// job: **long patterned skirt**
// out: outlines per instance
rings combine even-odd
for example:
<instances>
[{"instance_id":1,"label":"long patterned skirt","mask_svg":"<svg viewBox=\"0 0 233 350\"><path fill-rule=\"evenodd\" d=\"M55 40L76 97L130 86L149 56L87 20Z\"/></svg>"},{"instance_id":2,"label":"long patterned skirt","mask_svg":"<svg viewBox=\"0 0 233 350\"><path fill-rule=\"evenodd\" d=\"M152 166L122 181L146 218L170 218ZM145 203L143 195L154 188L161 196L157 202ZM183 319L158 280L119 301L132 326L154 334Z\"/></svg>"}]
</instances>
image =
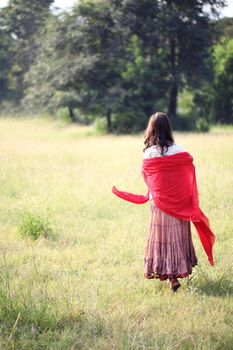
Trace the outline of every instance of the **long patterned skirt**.
<instances>
[{"instance_id":1,"label":"long patterned skirt","mask_svg":"<svg viewBox=\"0 0 233 350\"><path fill-rule=\"evenodd\" d=\"M165 280L169 278L182 278L187 276L192 273L192 269L197 263L197 259L192 240L190 222L176 218L167 214L159 209L151 200L151 218L144 260L144 276L149 279L154 278L158 278L161 280Z\"/></svg>"}]
</instances>

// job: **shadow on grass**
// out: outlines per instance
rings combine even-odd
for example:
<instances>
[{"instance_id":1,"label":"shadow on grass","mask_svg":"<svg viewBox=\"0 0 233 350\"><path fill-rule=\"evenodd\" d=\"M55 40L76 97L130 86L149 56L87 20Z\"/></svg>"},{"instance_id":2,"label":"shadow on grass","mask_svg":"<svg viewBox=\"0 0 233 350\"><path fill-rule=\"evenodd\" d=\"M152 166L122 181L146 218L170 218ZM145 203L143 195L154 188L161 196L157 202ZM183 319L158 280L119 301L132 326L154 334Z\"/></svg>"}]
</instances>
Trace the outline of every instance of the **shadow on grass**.
<instances>
[{"instance_id":1,"label":"shadow on grass","mask_svg":"<svg viewBox=\"0 0 233 350\"><path fill-rule=\"evenodd\" d=\"M218 280L213 280L215 281L208 280L202 281L198 287L198 292L202 294L205 294L209 296L214 296L225 297L232 296L233 294L233 284L231 280L225 279L224 280L220 279Z\"/></svg>"},{"instance_id":2,"label":"shadow on grass","mask_svg":"<svg viewBox=\"0 0 233 350\"><path fill-rule=\"evenodd\" d=\"M191 294L195 293L196 294L211 296L217 297L226 298L233 296L233 279L229 278L232 276L233 272L231 266L227 271L223 270L217 272L212 270L211 272L202 267L202 264L199 263L198 266L193 269L193 273L187 279L187 292Z\"/></svg>"},{"instance_id":3,"label":"shadow on grass","mask_svg":"<svg viewBox=\"0 0 233 350\"><path fill-rule=\"evenodd\" d=\"M187 289L190 293L195 292L199 294L204 294L209 296L224 297L228 297L233 295L233 281L230 279L225 275L220 276L216 279L213 279L203 274L202 275L189 280L187 284Z\"/></svg>"}]
</instances>

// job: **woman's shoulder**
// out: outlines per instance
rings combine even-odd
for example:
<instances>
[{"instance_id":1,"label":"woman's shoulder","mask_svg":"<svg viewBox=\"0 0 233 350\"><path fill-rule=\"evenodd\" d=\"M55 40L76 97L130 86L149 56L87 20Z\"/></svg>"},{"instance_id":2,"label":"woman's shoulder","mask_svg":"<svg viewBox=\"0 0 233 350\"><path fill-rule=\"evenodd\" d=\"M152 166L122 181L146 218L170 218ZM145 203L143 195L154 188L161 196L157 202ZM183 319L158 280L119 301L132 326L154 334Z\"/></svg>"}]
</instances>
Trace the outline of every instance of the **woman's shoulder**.
<instances>
[{"instance_id":1,"label":"woman's shoulder","mask_svg":"<svg viewBox=\"0 0 233 350\"><path fill-rule=\"evenodd\" d=\"M172 155L178 153L185 152L184 147L180 144L175 144L175 143L169 147L166 153L166 155Z\"/></svg>"},{"instance_id":2,"label":"woman's shoulder","mask_svg":"<svg viewBox=\"0 0 233 350\"><path fill-rule=\"evenodd\" d=\"M184 152L185 152L185 150L183 146L184 145L179 144L175 144L175 143L171 146L175 151Z\"/></svg>"},{"instance_id":3,"label":"woman's shoulder","mask_svg":"<svg viewBox=\"0 0 233 350\"><path fill-rule=\"evenodd\" d=\"M159 151L158 146L154 145L149 147L144 151L143 156L144 159L151 158L155 157L159 155Z\"/></svg>"}]
</instances>

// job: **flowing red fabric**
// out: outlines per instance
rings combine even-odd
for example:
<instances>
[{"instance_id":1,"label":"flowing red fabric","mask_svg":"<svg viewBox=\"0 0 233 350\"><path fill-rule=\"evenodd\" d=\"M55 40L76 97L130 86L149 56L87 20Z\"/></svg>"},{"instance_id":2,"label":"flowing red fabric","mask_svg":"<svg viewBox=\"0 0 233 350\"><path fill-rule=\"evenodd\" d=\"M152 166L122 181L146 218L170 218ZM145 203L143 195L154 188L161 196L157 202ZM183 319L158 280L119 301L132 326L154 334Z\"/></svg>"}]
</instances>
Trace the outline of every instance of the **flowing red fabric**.
<instances>
[{"instance_id":1,"label":"flowing red fabric","mask_svg":"<svg viewBox=\"0 0 233 350\"><path fill-rule=\"evenodd\" d=\"M157 157L143 160L142 174L148 188L148 193L145 195L141 195L120 191L114 185L112 191L115 195L127 201L139 204L145 204L149 199L149 192L150 192L157 207L168 214L177 218L185 220L192 221L196 229L203 247L208 257L209 262L213 266L214 264L212 250L215 241L215 237L209 226L209 220L202 211L199 206L195 169L193 162L193 157L187 152L182 152L169 156Z\"/></svg>"}]
</instances>

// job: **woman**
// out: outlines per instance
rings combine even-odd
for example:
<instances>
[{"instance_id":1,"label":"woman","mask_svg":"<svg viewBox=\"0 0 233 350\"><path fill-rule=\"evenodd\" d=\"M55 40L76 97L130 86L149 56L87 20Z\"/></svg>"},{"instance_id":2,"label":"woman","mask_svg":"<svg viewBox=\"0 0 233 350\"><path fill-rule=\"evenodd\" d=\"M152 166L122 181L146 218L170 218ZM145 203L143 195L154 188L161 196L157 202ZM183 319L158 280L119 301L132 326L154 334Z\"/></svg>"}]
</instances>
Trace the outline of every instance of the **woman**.
<instances>
[{"instance_id":1,"label":"woman","mask_svg":"<svg viewBox=\"0 0 233 350\"><path fill-rule=\"evenodd\" d=\"M150 192L151 208L151 219L149 228L149 232L144 260L144 274L145 278L158 278L162 280L170 279L170 288L176 292L180 285L178 278L186 277L192 273L192 269L197 263L197 259L193 245L191 234L190 221L179 219L165 213L156 206ZM145 138L144 159L172 155L184 151L183 147L174 143L170 121L164 113L155 113L149 120L148 126L145 133Z\"/></svg>"},{"instance_id":2,"label":"woman","mask_svg":"<svg viewBox=\"0 0 233 350\"><path fill-rule=\"evenodd\" d=\"M161 281L169 279L170 283L170 287L172 291L176 292L180 286L178 279L186 277L192 273L192 269L197 263L197 259L192 241L190 225L191 220L195 226L199 237L208 257L210 264L213 265L212 247L214 243L215 237L209 226L208 218L204 214L199 207L195 173L195 169L192 156L184 150L182 146L174 143L170 121L164 113L158 112L150 117L144 137L144 144L145 144L143 161L142 174L148 187L148 192L146 196L138 195L120 191L114 186L112 190L114 194L123 199L134 203L142 204L151 199L151 216L147 243L144 260L144 276L149 279L158 277Z\"/></svg>"}]
</instances>

